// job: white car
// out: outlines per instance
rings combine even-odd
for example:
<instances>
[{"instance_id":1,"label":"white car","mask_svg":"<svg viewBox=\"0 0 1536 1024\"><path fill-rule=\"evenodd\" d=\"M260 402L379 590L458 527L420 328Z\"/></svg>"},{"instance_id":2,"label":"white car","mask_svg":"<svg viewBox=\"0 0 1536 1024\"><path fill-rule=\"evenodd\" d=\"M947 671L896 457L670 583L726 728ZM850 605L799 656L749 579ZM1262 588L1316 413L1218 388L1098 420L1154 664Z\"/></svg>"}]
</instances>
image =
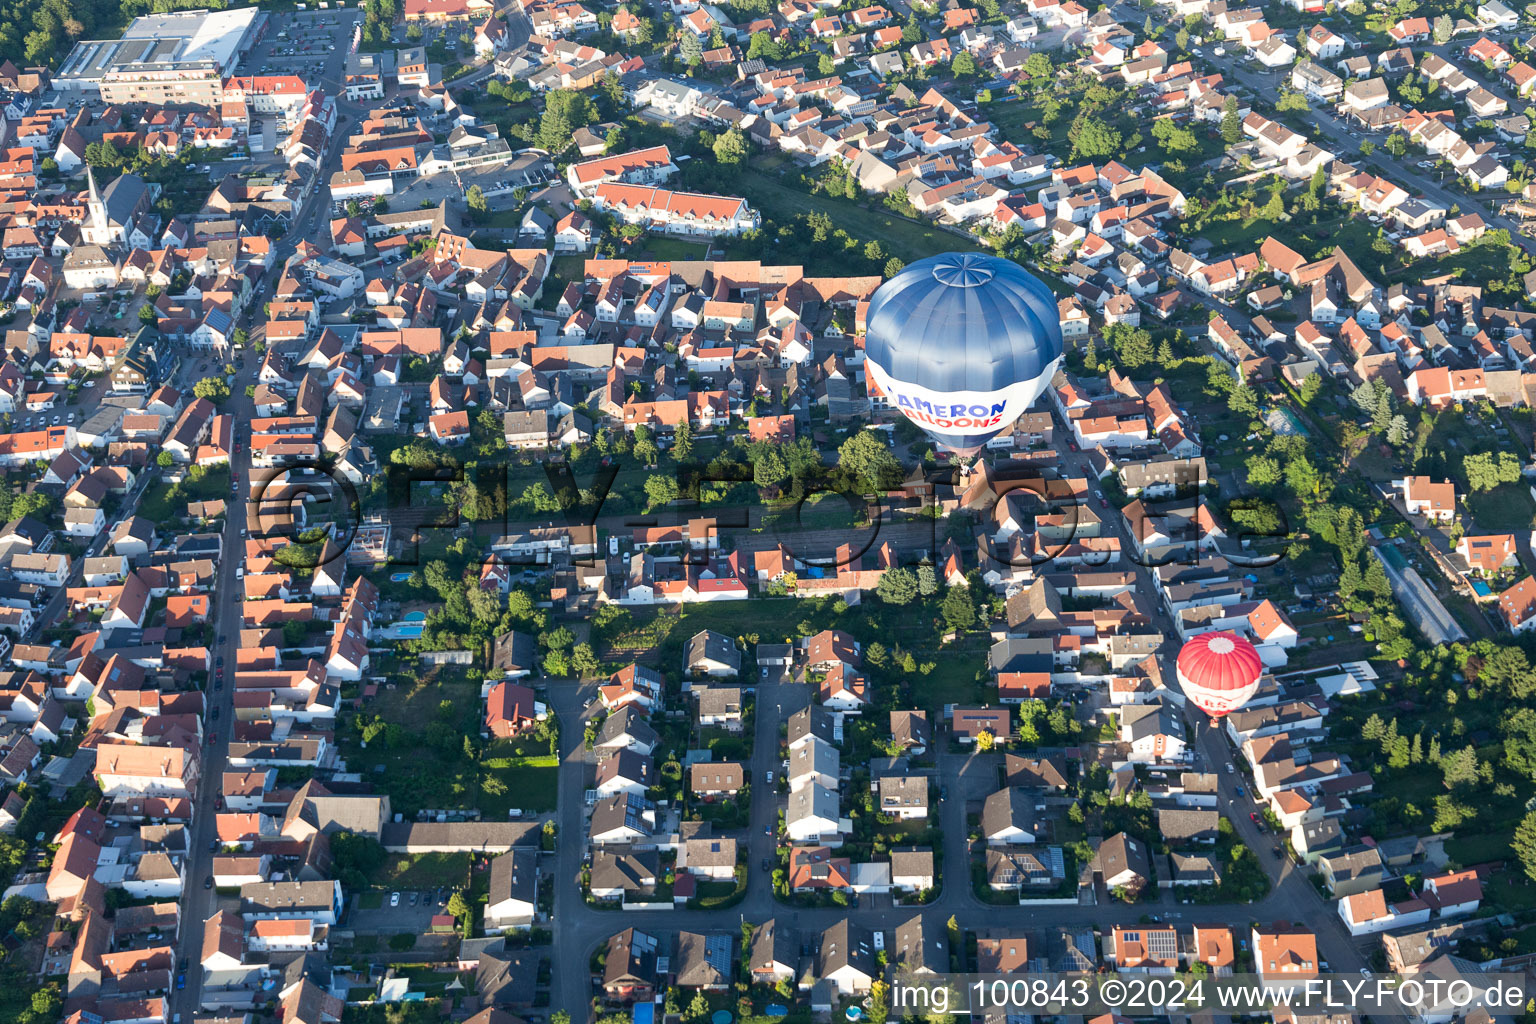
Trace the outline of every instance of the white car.
<instances>
[{"instance_id":1,"label":"white car","mask_svg":"<svg viewBox=\"0 0 1536 1024\"><path fill-rule=\"evenodd\" d=\"M395 892L391 894L390 903L390 907L398 907L400 900L400 892Z\"/></svg>"}]
</instances>

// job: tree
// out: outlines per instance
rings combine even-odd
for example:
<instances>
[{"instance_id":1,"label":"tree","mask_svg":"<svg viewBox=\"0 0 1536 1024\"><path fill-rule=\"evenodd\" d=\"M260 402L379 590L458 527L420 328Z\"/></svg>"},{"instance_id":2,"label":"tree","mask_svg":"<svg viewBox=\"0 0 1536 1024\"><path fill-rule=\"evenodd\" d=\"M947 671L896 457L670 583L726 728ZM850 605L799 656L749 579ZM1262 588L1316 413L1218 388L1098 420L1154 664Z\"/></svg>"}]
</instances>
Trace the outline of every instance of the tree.
<instances>
[{"instance_id":1,"label":"tree","mask_svg":"<svg viewBox=\"0 0 1536 1024\"><path fill-rule=\"evenodd\" d=\"M1282 477L1282 471L1280 465L1275 459L1268 456L1257 455L1249 457L1246 461L1248 473L1248 482L1255 487L1264 488L1270 487L1279 483Z\"/></svg>"},{"instance_id":2,"label":"tree","mask_svg":"<svg viewBox=\"0 0 1536 1024\"><path fill-rule=\"evenodd\" d=\"M1047 80L1053 77L1054 71L1050 56L1044 52L1036 51L1031 53L1024 63L1022 70L1030 80Z\"/></svg>"},{"instance_id":3,"label":"tree","mask_svg":"<svg viewBox=\"0 0 1536 1024\"><path fill-rule=\"evenodd\" d=\"M961 50L951 60L951 72L957 77L968 77L976 74L977 68L974 57L967 50Z\"/></svg>"},{"instance_id":4,"label":"tree","mask_svg":"<svg viewBox=\"0 0 1536 1024\"><path fill-rule=\"evenodd\" d=\"M1461 749L1442 756L1440 762L1445 788L1450 789L1476 782L1478 777L1478 760L1475 748L1469 745Z\"/></svg>"},{"instance_id":5,"label":"tree","mask_svg":"<svg viewBox=\"0 0 1536 1024\"><path fill-rule=\"evenodd\" d=\"M1156 354L1149 330L1121 323L1106 326L1102 332L1104 338L1109 344L1118 363L1128 369L1136 369L1149 364L1155 360Z\"/></svg>"},{"instance_id":6,"label":"tree","mask_svg":"<svg viewBox=\"0 0 1536 1024\"><path fill-rule=\"evenodd\" d=\"M893 256L886 261L883 270L884 277L887 279L893 277L904 268L904 262L897 257Z\"/></svg>"},{"instance_id":7,"label":"tree","mask_svg":"<svg viewBox=\"0 0 1536 1024\"><path fill-rule=\"evenodd\" d=\"M989 730L982 729L977 735L975 739L975 744L976 750L980 753L987 753L993 750L995 743L995 738Z\"/></svg>"},{"instance_id":8,"label":"tree","mask_svg":"<svg viewBox=\"0 0 1536 1024\"><path fill-rule=\"evenodd\" d=\"M677 481L673 475L654 473L647 477L644 486L648 509L660 508L677 499L679 492Z\"/></svg>"},{"instance_id":9,"label":"tree","mask_svg":"<svg viewBox=\"0 0 1536 1024\"><path fill-rule=\"evenodd\" d=\"M768 32L763 29L753 33L750 39L747 55L748 59L762 58L771 62L781 59L782 48L777 40Z\"/></svg>"},{"instance_id":10,"label":"tree","mask_svg":"<svg viewBox=\"0 0 1536 1024\"><path fill-rule=\"evenodd\" d=\"M1199 150L1199 141L1190 129L1179 126L1169 119L1161 118L1153 122L1151 133L1153 137L1166 152L1173 153L1191 153Z\"/></svg>"},{"instance_id":11,"label":"tree","mask_svg":"<svg viewBox=\"0 0 1536 1024\"><path fill-rule=\"evenodd\" d=\"M489 214L489 207L481 186L477 184L472 184L466 193L466 203L471 219L477 223L482 222Z\"/></svg>"},{"instance_id":12,"label":"tree","mask_svg":"<svg viewBox=\"0 0 1536 1024\"><path fill-rule=\"evenodd\" d=\"M174 464L174 459L170 452L161 449L156 458L157 465L163 468L171 468Z\"/></svg>"},{"instance_id":13,"label":"tree","mask_svg":"<svg viewBox=\"0 0 1536 1024\"><path fill-rule=\"evenodd\" d=\"M571 667L576 674L584 678L595 676L600 673L601 665L596 657L592 644L583 642L575 645L572 652Z\"/></svg>"},{"instance_id":14,"label":"tree","mask_svg":"<svg viewBox=\"0 0 1536 1024\"><path fill-rule=\"evenodd\" d=\"M151 303L147 303L140 307L137 315L142 324L153 325L157 323L158 319L158 312L155 306Z\"/></svg>"},{"instance_id":15,"label":"tree","mask_svg":"<svg viewBox=\"0 0 1536 1024\"><path fill-rule=\"evenodd\" d=\"M888 1019L889 1010L888 999L889 987L887 983L877 979L871 983L869 999L870 1004L867 1013L868 1018L871 1024L884 1024Z\"/></svg>"},{"instance_id":16,"label":"tree","mask_svg":"<svg viewBox=\"0 0 1536 1024\"><path fill-rule=\"evenodd\" d=\"M376 840L368 836L343 830L331 835L331 857L338 877L349 887L358 888L366 887L369 883L369 876L383 864L387 855L382 845Z\"/></svg>"},{"instance_id":17,"label":"tree","mask_svg":"<svg viewBox=\"0 0 1536 1024\"><path fill-rule=\"evenodd\" d=\"M727 165L736 165L741 163L747 155L747 147L745 135L738 128L732 127L717 137L712 148L716 159L719 163Z\"/></svg>"},{"instance_id":18,"label":"tree","mask_svg":"<svg viewBox=\"0 0 1536 1024\"><path fill-rule=\"evenodd\" d=\"M1122 148L1122 136L1120 130L1095 115L1083 113L1077 117L1068 132L1068 138L1072 145L1073 159L1093 159L1120 155Z\"/></svg>"},{"instance_id":19,"label":"tree","mask_svg":"<svg viewBox=\"0 0 1536 1024\"><path fill-rule=\"evenodd\" d=\"M1515 830L1511 846L1529 879L1536 881L1536 811L1532 811L1525 816Z\"/></svg>"},{"instance_id":20,"label":"tree","mask_svg":"<svg viewBox=\"0 0 1536 1024\"><path fill-rule=\"evenodd\" d=\"M209 376L198 381L194 386L194 395L199 398L205 399L216 404L221 404L229 398L231 393L229 385L223 377Z\"/></svg>"},{"instance_id":21,"label":"tree","mask_svg":"<svg viewBox=\"0 0 1536 1024\"><path fill-rule=\"evenodd\" d=\"M685 64L694 65L702 62L703 48L702 43L698 36L690 31L682 31L679 41L679 57Z\"/></svg>"},{"instance_id":22,"label":"tree","mask_svg":"<svg viewBox=\"0 0 1536 1024\"><path fill-rule=\"evenodd\" d=\"M838 466L868 490L884 490L899 483L903 476L901 465L882 439L882 435L873 430L863 430L853 435L839 447Z\"/></svg>"},{"instance_id":23,"label":"tree","mask_svg":"<svg viewBox=\"0 0 1536 1024\"><path fill-rule=\"evenodd\" d=\"M702 990L696 992L688 1007L685 1015L687 1020L694 1022L704 1021L710 1015L710 1005Z\"/></svg>"},{"instance_id":24,"label":"tree","mask_svg":"<svg viewBox=\"0 0 1536 1024\"><path fill-rule=\"evenodd\" d=\"M935 568L932 564L925 562L918 566L916 573L919 594L923 597L929 597L938 592L938 583Z\"/></svg>"},{"instance_id":25,"label":"tree","mask_svg":"<svg viewBox=\"0 0 1536 1024\"><path fill-rule=\"evenodd\" d=\"M1521 476L1519 459L1511 452L1502 451L1495 453L1488 452L1468 454L1463 459L1463 469L1469 488L1474 491L1492 490L1502 484L1519 482Z\"/></svg>"},{"instance_id":26,"label":"tree","mask_svg":"<svg viewBox=\"0 0 1536 1024\"><path fill-rule=\"evenodd\" d=\"M1536 691L1536 675L1524 650L1518 647L1501 645L1493 648L1483 659L1476 676L1478 683L1506 695L1512 700L1524 702Z\"/></svg>"},{"instance_id":27,"label":"tree","mask_svg":"<svg viewBox=\"0 0 1536 1024\"><path fill-rule=\"evenodd\" d=\"M876 589L876 593L885 603L900 606L908 604L918 595L919 587L916 575L910 570L903 567L893 567L883 573Z\"/></svg>"},{"instance_id":28,"label":"tree","mask_svg":"<svg viewBox=\"0 0 1536 1024\"><path fill-rule=\"evenodd\" d=\"M674 460L680 464L687 462L692 453L693 447L691 428L690 423L682 422L675 428L671 453Z\"/></svg>"},{"instance_id":29,"label":"tree","mask_svg":"<svg viewBox=\"0 0 1536 1024\"><path fill-rule=\"evenodd\" d=\"M1454 31L1454 24L1448 15L1442 14L1434 20L1432 28L1434 42L1438 45L1443 45L1451 39Z\"/></svg>"},{"instance_id":30,"label":"tree","mask_svg":"<svg viewBox=\"0 0 1536 1024\"><path fill-rule=\"evenodd\" d=\"M976 610L967 588L957 587L949 587L941 603L941 615L951 631L958 633L970 628L976 622Z\"/></svg>"}]
</instances>

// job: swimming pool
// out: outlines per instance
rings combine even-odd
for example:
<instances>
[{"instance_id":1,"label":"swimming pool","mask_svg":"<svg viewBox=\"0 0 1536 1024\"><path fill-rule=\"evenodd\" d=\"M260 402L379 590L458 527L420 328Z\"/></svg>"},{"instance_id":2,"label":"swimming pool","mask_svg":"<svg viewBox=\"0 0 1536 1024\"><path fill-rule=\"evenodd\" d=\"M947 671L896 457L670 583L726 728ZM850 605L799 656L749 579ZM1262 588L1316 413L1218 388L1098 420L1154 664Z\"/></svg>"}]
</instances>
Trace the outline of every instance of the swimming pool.
<instances>
[{"instance_id":1,"label":"swimming pool","mask_svg":"<svg viewBox=\"0 0 1536 1024\"><path fill-rule=\"evenodd\" d=\"M410 580L412 573L408 572L390 574L390 578L391 582L405 582Z\"/></svg>"},{"instance_id":2,"label":"swimming pool","mask_svg":"<svg viewBox=\"0 0 1536 1024\"><path fill-rule=\"evenodd\" d=\"M403 615L401 621L408 622L424 622L426 618L426 613L419 610L414 610Z\"/></svg>"},{"instance_id":3,"label":"swimming pool","mask_svg":"<svg viewBox=\"0 0 1536 1024\"><path fill-rule=\"evenodd\" d=\"M399 625L395 626L393 631L396 638L403 639L407 639L420 638L424 631L424 625L418 624L413 625Z\"/></svg>"}]
</instances>

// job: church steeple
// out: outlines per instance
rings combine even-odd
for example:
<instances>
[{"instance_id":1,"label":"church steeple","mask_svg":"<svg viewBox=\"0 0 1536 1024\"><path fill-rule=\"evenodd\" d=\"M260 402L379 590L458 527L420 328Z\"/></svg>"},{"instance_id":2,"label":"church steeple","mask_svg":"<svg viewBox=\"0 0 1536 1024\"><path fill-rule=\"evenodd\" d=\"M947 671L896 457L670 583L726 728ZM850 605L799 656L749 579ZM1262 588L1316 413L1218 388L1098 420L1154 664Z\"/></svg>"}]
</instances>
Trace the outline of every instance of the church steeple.
<instances>
[{"instance_id":1,"label":"church steeple","mask_svg":"<svg viewBox=\"0 0 1536 1024\"><path fill-rule=\"evenodd\" d=\"M107 221L105 207L95 181L93 169L87 164L88 192L88 211L93 228L99 231L107 229Z\"/></svg>"}]
</instances>

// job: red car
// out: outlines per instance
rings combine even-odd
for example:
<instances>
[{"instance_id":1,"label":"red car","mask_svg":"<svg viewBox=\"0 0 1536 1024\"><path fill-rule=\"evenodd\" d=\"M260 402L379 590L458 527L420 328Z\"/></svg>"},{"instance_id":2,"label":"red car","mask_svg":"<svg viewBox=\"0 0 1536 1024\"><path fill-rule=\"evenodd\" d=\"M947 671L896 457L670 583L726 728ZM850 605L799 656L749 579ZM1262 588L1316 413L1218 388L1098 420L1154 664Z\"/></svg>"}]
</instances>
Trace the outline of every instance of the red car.
<instances>
[{"instance_id":1,"label":"red car","mask_svg":"<svg viewBox=\"0 0 1536 1024\"><path fill-rule=\"evenodd\" d=\"M1256 812L1250 812L1250 820L1255 823L1259 822L1259 818Z\"/></svg>"}]
</instances>

